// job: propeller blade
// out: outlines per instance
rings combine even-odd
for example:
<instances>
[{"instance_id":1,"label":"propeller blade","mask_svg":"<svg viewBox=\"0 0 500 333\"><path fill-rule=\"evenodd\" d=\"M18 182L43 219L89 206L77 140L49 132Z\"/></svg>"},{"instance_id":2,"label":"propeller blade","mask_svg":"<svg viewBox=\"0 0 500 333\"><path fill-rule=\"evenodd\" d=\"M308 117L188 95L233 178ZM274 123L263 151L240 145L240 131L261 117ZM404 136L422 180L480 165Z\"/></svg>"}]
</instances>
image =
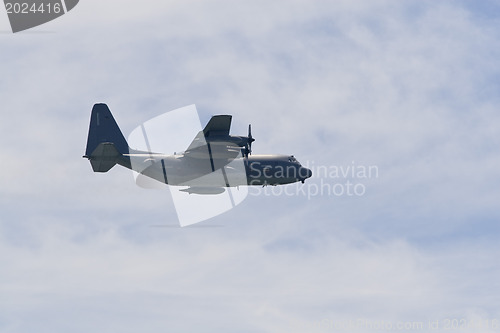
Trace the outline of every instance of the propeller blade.
<instances>
[{"instance_id":1,"label":"propeller blade","mask_svg":"<svg viewBox=\"0 0 500 333\"><path fill-rule=\"evenodd\" d=\"M256 141L255 140L252 136L251 131L251 124L249 124L248 131L248 151L247 149L248 154L251 154L252 150L251 145L252 147L252 142Z\"/></svg>"}]
</instances>

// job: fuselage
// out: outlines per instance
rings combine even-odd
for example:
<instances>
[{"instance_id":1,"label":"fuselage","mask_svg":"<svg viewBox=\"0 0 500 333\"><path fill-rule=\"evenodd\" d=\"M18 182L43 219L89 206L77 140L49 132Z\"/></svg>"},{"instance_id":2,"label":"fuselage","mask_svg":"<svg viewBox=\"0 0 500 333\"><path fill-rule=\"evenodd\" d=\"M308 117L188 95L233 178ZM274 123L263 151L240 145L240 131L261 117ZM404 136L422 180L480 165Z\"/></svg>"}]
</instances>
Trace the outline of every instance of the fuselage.
<instances>
[{"instance_id":1,"label":"fuselage","mask_svg":"<svg viewBox=\"0 0 500 333\"><path fill-rule=\"evenodd\" d=\"M238 157L230 161L221 161L205 159L187 158L182 154L174 155L167 155L153 154L135 151L124 155L120 164L143 175L169 185L204 187L230 187L244 185L272 185L287 184L305 180L312 175L312 171L304 167L292 156L284 155L251 155L247 157Z\"/></svg>"}]
</instances>

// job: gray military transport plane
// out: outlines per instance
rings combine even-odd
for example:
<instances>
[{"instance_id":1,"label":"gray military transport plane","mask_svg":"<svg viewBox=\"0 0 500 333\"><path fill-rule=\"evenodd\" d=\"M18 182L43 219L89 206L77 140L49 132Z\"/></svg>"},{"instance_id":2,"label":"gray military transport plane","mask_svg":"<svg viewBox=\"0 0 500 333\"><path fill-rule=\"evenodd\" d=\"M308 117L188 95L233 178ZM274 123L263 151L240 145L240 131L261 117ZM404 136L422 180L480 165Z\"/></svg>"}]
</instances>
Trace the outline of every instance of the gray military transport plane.
<instances>
[{"instance_id":1,"label":"gray military transport plane","mask_svg":"<svg viewBox=\"0 0 500 333\"><path fill-rule=\"evenodd\" d=\"M94 172L108 172L116 163L162 183L177 186L187 186L184 192L199 194L219 194L224 192L226 187L235 187L245 185L256 185L260 186L288 184L300 181L304 184L304 180L312 176L312 172L300 164L294 156L280 155L251 155L251 145L255 140L251 134L251 125L247 136L234 136L229 134L232 119L232 115L217 115L212 117L204 129L198 133L187 149L183 152L167 155L162 153L136 150L129 146L106 104L95 104L92 110L86 150L84 158L89 159ZM222 177L210 177L215 174L222 175Z\"/></svg>"}]
</instances>

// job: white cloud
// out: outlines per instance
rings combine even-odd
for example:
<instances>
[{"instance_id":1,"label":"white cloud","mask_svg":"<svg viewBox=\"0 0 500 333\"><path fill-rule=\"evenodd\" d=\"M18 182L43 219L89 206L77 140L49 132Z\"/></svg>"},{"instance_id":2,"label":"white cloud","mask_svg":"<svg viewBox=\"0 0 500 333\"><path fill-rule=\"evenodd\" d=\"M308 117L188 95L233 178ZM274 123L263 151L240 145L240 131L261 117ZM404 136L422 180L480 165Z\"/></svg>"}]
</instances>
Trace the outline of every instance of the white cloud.
<instances>
[{"instance_id":1,"label":"white cloud","mask_svg":"<svg viewBox=\"0 0 500 333\"><path fill-rule=\"evenodd\" d=\"M494 21L479 17L456 3L361 1L230 2L180 1L142 3L117 1L83 1L66 16L40 28L54 33L1 34L1 170L0 279L0 328L7 332L75 330L110 331L197 330L299 332L323 319L432 320L448 317L494 319L498 316L494 294L498 273L496 235L498 184L498 52L498 30ZM194 103L207 121L211 113L232 113L234 133L245 134L247 123L253 124L254 153L289 153L318 164L348 165L352 162L379 165L380 177L369 180L366 197L354 198L251 197L234 210L206 224L225 227L180 229L149 227L160 224L175 225L175 213L167 192L136 189L129 171L117 168L104 175L93 174L83 156L91 107L94 102L107 102L126 135L138 124L168 110ZM309 331L332 331L313 326Z\"/></svg>"},{"instance_id":2,"label":"white cloud","mask_svg":"<svg viewBox=\"0 0 500 333\"><path fill-rule=\"evenodd\" d=\"M494 299L488 299L490 288L498 285L494 277L499 268L489 260L492 248L484 247L474 251L451 249L418 250L404 241L374 243L350 233L311 239L282 237L291 230L273 230L264 237L255 230L250 234L230 237L232 230L182 229L153 230L168 239L152 239L146 244L134 244L108 228L82 241L74 242L84 230L75 231L74 227L52 224L52 229L39 234L40 245L35 249L18 248L2 243L2 260L5 272L2 276L2 313L9 318L19 318L32 313L39 317L43 316L47 330L84 320L77 330L110 326L117 330L125 330L145 325L143 318L150 318L162 327L171 325L193 330L200 324L209 330L221 327L228 331L238 327L267 331L271 328L276 332L299 331L297 327L312 326L323 320L401 320L424 321L444 318L452 314L467 316L479 313L485 319L497 315L491 308L484 310L485 303L493 306ZM21 331L29 330L36 320L18 324ZM60 307L64 307L65 317L52 316ZM309 243L309 247L299 248L294 242ZM474 262L463 262L464 258L476 258ZM463 301L468 302L463 314ZM86 323L85 318L92 319L92 323ZM197 317L195 322L186 320Z\"/></svg>"}]
</instances>

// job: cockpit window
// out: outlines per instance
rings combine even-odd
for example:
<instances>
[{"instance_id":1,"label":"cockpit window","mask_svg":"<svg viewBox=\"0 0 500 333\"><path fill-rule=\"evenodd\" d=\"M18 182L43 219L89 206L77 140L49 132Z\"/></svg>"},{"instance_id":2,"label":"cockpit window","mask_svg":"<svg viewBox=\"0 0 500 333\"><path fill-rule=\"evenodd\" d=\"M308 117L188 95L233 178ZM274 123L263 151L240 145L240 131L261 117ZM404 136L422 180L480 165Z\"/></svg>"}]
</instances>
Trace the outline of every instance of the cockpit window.
<instances>
[{"instance_id":1,"label":"cockpit window","mask_svg":"<svg viewBox=\"0 0 500 333\"><path fill-rule=\"evenodd\" d=\"M289 156L288 160L293 163L300 164L294 156L292 155L293 156Z\"/></svg>"}]
</instances>

